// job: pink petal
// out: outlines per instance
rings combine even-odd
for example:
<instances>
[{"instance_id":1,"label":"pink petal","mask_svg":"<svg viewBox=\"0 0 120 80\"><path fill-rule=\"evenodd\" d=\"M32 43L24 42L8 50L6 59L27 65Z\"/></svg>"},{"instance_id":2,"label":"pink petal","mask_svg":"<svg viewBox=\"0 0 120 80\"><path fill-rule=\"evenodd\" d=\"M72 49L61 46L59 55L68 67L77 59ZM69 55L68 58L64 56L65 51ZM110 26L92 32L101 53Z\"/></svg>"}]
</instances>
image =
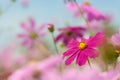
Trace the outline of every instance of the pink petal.
<instances>
[{"instance_id":1,"label":"pink petal","mask_svg":"<svg viewBox=\"0 0 120 80\"><path fill-rule=\"evenodd\" d=\"M114 46L120 46L120 34L115 34L111 37L111 41Z\"/></svg>"},{"instance_id":2,"label":"pink petal","mask_svg":"<svg viewBox=\"0 0 120 80\"><path fill-rule=\"evenodd\" d=\"M32 48L34 45L34 41L33 40L29 40L28 45L29 48Z\"/></svg>"},{"instance_id":3,"label":"pink petal","mask_svg":"<svg viewBox=\"0 0 120 80\"><path fill-rule=\"evenodd\" d=\"M87 43L89 47L96 47L101 45L101 43L102 45L104 41L105 43L106 38L104 34L99 32L95 35L95 36L90 38L88 41L88 43Z\"/></svg>"},{"instance_id":4,"label":"pink petal","mask_svg":"<svg viewBox=\"0 0 120 80\"><path fill-rule=\"evenodd\" d=\"M40 31L44 29L46 25L47 24L42 24L38 27L37 31Z\"/></svg>"},{"instance_id":5,"label":"pink petal","mask_svg":"<svg viewBox=\"0 0 120 80\"><path fill-rule=\"evenodd\" d=\"M77 18L77 17L81 16L80 10L79 12L77 5L76 7L76 4L72 3L68 3L70 4L67 4L68 11L69 10L73 12L75 17ZM81 8L81 4L77 4L80 6Z\"/></svg>"},{"instance_id":6,"label":"pink petal","mask_svg":"<svg viewBox=\"0 0 120 80\"><path fill-rule=\"evenodd\" d=\"M55 42L59 41L60 39L64 37L64 34L62 33L60 34L55 38Z\"/></svg>"},{"instance_id":7,"label":"pink petal","mask_svg":"<svg viewBox=\"0 0 120 80\"><path fill-rule=\"evenodd\" d=\"M29 0L21 0L21 4L24 6L28 6L29 2Z\"/></svg>"},{"instance_id":8,"label":"pink petal","mask_svg":"<svg viewBox=\"0 0 120 80\"><path fill-rule=\"evenodd\" d=\"M73 48L70 49L63 53L63 56L68 56L72 54L78 50L79 49Z\"/></svg>"},{"instance_id":9,"label":"pink petal","mask_svg":"<svg viewBox=\"0 0 120 80\"><path fill-rule=\"evenodd\" d=\"M81 15L80 11L76 11L74 14L75 19L76 18L81 17Z\"/></svg>"},{"instance_id":10,"label":"pink petal","mask_svg":"<svg viewBox=\"0 0 120 80\"><path fill-rule=\"evenodd\" d=\"M72 64L71 63L75 58L77 55L77 51L73 53L65 62L66 65Z\"/></svg>"},{"instance_id":11,"label":"pink petal","mask_svg":"<svg viewBox=\"0 0 120 80\"><path fill-rule=\"evenodd\" d=\"M35 20L33 18L29 18L30 26L32 30L35 26Z\"/></svg>"},{"instance_id":12,"label":"pink petal","mask_svg":"<svg viewBox=\"0 0 120 80\"><path fill-rule=\"evenodd\" d=\"M98 19L98 20L103 19L105 19L104 15L100 12L91 6L86 5L82 5L84 11L88 14L89 14L94 15L91 17ZM89 16L90 16L91 15L89 15Z\"/></svg>"},{"instance_id":13,"label":"pink petal","mask_svg":"<svg viewBox=\"0 0 120 80\"><path fill-rule=\"evenodd\" d=\"M44 36L48 33L43 32L41 32L43 33L39 32L38 36Z\"/></svg>"},{"instance_id":14,"label":"pink petal","mask_svg":"<svg viewBox=\"0 0 120 80\"><path fill-rule=\"evenodd\" d=\"M17 37L21 38L25 38L29 36L25 34L18 34Z\"/></svg>"},{"instance_id":15,"label":"pink petal","mask_svg":"<svg viewBox=\"0 0 120 80\"><path fill-rule=\"evenodd\" d=\"M96 50L92 48L88 48L84 50L84 51L88 57L89 56L90 58L94 58L98 56L99 54L100 53Z\"/></svg>"},{"instance_id":16,"label":"pink petal","mask_svg":"<svg viewBox=\"0 0 120 80\"><path fill-rule=\"evenodd\" d=\"M77 47L79 44L80 43L76 40L72 39L67 46L69 48L73 47Z\"/></svg>"},{"instance_id":17,"label":"pink petal","mask_svg":"<svg viewBox=\"0 0 120 80\"><path fill-rule=\"evenodd\" d=\"M79 66L81 66L85 64L87 60L88 57L85 55L86 53L87 52L81 51L78 55L76 62Z\"/></svg>"},{"instance_id":18,"label":"pink petal","mask_svg":"<svg viewBox=\"0 0 120 80\"><path fill-rule=\"evenodd\" d=\"M30 30L26 24L24 23L19 24L22 26L20 27L24 29L24 30L29 32Z\"/></svg>"},{"instance_id":19,"label":"pink petal","mask_svg":"<svg viewBox=\"0 0 120 80\"><path fill-rule=\"evenodd\" d=\"M29 39L25 39L22 43L23 46L27 45L29 41Z\"/></svg>"},{"instance_id":20,"label":"pink petal","mask_svg":"<svg viewBox=\"0 0 120 80\"><path fill-rule=\"evenodd\" d=\"M22 43L23 46L25 46L25 45L29 47L30 48L34 47L33 46L33 40L32 40L28 38L26 38Z\"/></svg>"},{"instance_id":21,"label":"pink petal","mask_svg":"<svg viewBox=\"0 0 120 80\"><path fill-rule=\"evenodd\" d=\"M73 10L77 9L76 5L74 3L71 3L67 4L68 11L69 10L73 11Z\"/></svg>"},{"instance_id":22,"label":"pink petal","mask_svg":"<svg viewBox=\"0 0 120 80\"><path fill-rule=\"evenodd\" d=\"M55 55L53 56L52 56L42 61L38 64L38 68L41 70L46 71L50 70L54 68L62 62L62 60L61 56Z\"/></svg>"},{"instance_id":23,"label":"pink petal","mask_svg":"<svg viewBox=\"0 0 120 80\"><path fill-rule=\"evenodd\" d=\"M0 61L1 62L3 67L8 69L9 68L11 67L12 63L12 58L11 54L12 56L10 48L7 48L1 53L0 58L1 58Z\"/></svg>"}]
</instances>

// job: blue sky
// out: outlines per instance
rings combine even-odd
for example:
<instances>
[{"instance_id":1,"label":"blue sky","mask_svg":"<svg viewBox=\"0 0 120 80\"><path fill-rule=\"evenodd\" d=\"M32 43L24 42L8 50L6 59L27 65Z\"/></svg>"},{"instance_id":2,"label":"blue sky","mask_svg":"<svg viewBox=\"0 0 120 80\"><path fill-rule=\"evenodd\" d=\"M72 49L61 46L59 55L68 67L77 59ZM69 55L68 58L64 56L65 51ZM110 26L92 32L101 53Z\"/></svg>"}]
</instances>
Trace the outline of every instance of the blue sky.
<instances>
[{"instance_id":1,"label":"blue sky","mask_svg":"<svg viewBox=\"0 0 120 80\"><path fill-rule=\"evenodd\" d=\"M3 45L8 43L13 40L14 40L16 33L20 32L19 24L21 21L25 21L29 16L33 16L36 20L37 24L40 24L46 22L51 22L57 24L59 26L63 26L65 22L69 22L71 24L75 24L79 22L73 18L71 13L68 12L70 11L67 11L65 4L64 5L63 0L30 0L30 4L29 7L25 8L22 7L20 3L20 0L18 0L12 5L13 6L9 8L7 12L6 12L0 16L0 45ZM90 0L91 4L101 11L105 13L107 13L111 14L115 17L114 19L114 23L119 26L120 26L119 21L120 23L120 8L119 10L120 4L120 0ZM9 1L11 0L0 0L0 6L2 10L7 9L5 8L9 5ZM82 0L76 0L79 2L84 1Z\"/></svg>"}]
</instances>

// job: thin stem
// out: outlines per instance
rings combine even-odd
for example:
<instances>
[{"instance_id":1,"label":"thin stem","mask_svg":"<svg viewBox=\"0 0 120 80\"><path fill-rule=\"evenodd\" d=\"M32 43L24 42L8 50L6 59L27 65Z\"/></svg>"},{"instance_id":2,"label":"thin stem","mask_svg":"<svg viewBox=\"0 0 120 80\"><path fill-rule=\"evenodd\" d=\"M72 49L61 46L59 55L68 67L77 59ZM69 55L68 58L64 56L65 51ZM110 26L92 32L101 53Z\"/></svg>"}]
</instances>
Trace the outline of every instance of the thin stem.
<instances>
[{"instance_id":1,"label":"thin stem","mask_svg":"<svg viewBox=\"0 0 120 80\"><path fill-rule=\"evenodd\" d=\"M10 3L6 8L6 9L2 11L2 14L6 13L8 10L9 12L9 10L13 5L15 2L10 2Z\"/></svg>"},{"instance_id":2,"label":"thin stem","mask_svg":"<svg viewBox=\"0 0 120 80\"><path fill-rule=\"evenodd\" d=\"M40 52L42 51L45 55L45 56L49 56L50 54L49 50L43 45L38 43L37 39L36 41L35 39L34 43L36 47L37 48L41 51Z\"/></svg>"},{"instance_id":3,"label":"thin stem","mask_svg":"<svg viewBox=\"0 0 120 80\"><path fill-rule=\"evenodd\" d=\"M92 68L90 62L89 58L88 60L87 58L88 62L89 65L91 69Z\"/></svg>"},{"instance_id":4,"label":"thin stem","mask_svg":"<svg viewBox=\"0 0 120 80\"><path fill-rule=\"evenodd\" d=\"M92 34L92 30L90 25L87 19L85 18L83 10L82 11L81 6L80 8L78 4L75 0L74 4L75 3L77 7L80 12L82 17L86 23L88 27L88 29L89 29L91 34Z\"/></svg>"},{"instance_id":5,"label":"thin stem","mask_svg":"<svg viewBox=\"0 0 120 80\"><path fill-rule=\"evenodd\" d=\"M56 52L59 53L57 47L56 42L55 44L54 35L52 31L51 36L52 34L53 43L55 47Z\"/></svg>"}]
</instances>

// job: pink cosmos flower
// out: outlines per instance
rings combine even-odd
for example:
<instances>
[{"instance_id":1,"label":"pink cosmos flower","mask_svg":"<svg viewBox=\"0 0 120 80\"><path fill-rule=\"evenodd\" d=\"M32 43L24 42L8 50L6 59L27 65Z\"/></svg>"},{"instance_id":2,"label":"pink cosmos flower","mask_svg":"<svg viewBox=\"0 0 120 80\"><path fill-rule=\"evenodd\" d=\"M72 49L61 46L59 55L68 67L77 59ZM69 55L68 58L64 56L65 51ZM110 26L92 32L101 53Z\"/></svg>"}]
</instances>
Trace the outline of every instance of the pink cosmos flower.
<instances>
[{"instance_id":1,"label":"pink cosmos flower","mask_svg":"<svg viewBox=\"0 0 120 80\"><path fill-rule=\"evenodd\" d=\"M85 64L88 58L88 57L93 58L97 57L99 53L95 48L101 45L105 40L105 35L102 33L98 32L94 37L90 37L89 39L83 39L80 41L72 40L68 45L68 47L69 49L63 53L63 57L69 56L69 57L65 62L66 65L69 65L76 57L76 64L77 64L81 66Z\"/></svg>"},{"instance_id":2,"label":"pink cosmos flower","mask_svg":"<svg viewBox=\"0 0 120 80\"><path fill-rule=\"evenodd\" d=\"M120 44L120 31L119 29L119 33L113 34L111 38L111 41L114 46L118 46L119 48Z\"/></svg>"},{"instance_id":3,"label":"pink cosmos flower","mask_svg":"<svg viewBox=\"0 0 120 80\"><path fill-rule=\"evenodd\" d=\"M6 80L12 73L15 69L25 64L26 60L25 58L21 56L16 56L16 58L13 50L17 49L14 47L16 46L11 45L6 48L0 51L0 80Z\"/></svg>"},{"instance_id":4,"label":"pink cosmos flower","mask_svg":"<svg viewBox=\"0 0 120 80\"><path fill-rule=\"evenodd\" d=\"M34 43L34 41L40 39L40 37L46 35L44 34L46 33L42 32L44 25L42 25L36 28L35 26L35 22L34 19L30 18L29 19L29 25L25 24L26 23L21 23L21 28L22 28L27 32L19 34L18 33L18 37L22 39L23 39L22 45L25 45L29 47L29 48L33 47Z\"/></svg>"},{"instance_id":5,"label":"pink cosmos flower","mask_svg":"<svg viewBox=\"0 0 120 80\"><path fill-rule=\"evenodd\" d=\"M79 38L82 38L83 37L83 33L86 29L79 26L68 26L70 27L63 28L59 28L59 32L60 30L61 32L55 39L56 42L61 41L65 44L63 45L67 45L71 39L75 39L75 40Z\"/></svg>"},{"instance_id":6,"label":"pink cosmos flower","mask_svg":"<svg viewBox=\"0 0 120 80\"><path fill-rule=\"evenodd\" d=\"M86 17L88 20L89 21L97 20L101 20L105 19L105 16L100 12L90 5L84 3L82 4L78 4L80 8L84 13ZM67 6L68 10L72 11L73 12L75 17L81 16L81 14L78 8L75 3L68 3Z\"/></svg>"},{"instance_id":7,"label":"pink cosmos flower","mask_svg":"<svg viewBox=\"0 0 120 80\"><path fill-rule=\"evenodd\" d=\"M52 76L54 75L54 71L57 65L59 65L60 62L61 64L61 59L62 61L61 57L56 55L57 56L52 56L42 61L33 63L31 64L29 64L25 66L20 69L16 70L9 78L8 80L34 80L32 79L41 80L45 80L46 79L47 80L46 75L48 78L48 75L51 79L49 80L54 80L54 78ZM51 73L51 77L50 75Z\"/></svg>"},{"instance_id":8,"label":"pink cosmos flower","mask_svg":"<svg viewBox=\"0 0 120 80\"><path fill-rule=\"evenodd\" d=\"M119 75L118 71L112 69L112 70L101 72L91 69L88 69L81 71L80 76L80 80L118 80L119 76Z\"/></svg>"},{"instance_id":9,"label":"pink cosmos flower","mask_svg":"<svg viewBox=\"0 0 120 80\"><path fill-rule=\"evenodd\" d=\"M81 79L80 75L81 77L81 71L75 68L67 68L67 70L66 68L62 74L62 76L63 80L84 80L82 79Z\"/></svg>"}]
</instances>

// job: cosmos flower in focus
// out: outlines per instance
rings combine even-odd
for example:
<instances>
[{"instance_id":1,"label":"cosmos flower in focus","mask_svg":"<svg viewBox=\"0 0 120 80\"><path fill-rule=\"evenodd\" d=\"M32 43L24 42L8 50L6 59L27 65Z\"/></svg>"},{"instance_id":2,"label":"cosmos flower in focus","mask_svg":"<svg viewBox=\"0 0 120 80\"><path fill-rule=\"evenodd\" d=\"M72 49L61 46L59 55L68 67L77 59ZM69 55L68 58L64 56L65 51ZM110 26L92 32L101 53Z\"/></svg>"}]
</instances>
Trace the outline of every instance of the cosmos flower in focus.
<instances>
[{"instance_id":1,"label":"cosmos flower in focus","mask_svg":"<svg viewBox=\"0 0 120 80\"><path fill-rule=\"evenodd\" d=\"M111 40L112 44L115 46L120 47L120 29L118 33L112 35Z\"/></svg>"},{"instance_id":2,"label":"cosmos flower in focus","mask_svg":"<svg viewBox=\"0 0 120 80\"><path fill-rule=\"evenodd\" d=\"M62 32L55 38L55 42L62 41L64 43L65 47L69 42L70 41L73 39L75 39L75 40L79 38L82 38L83 36L83 32L87 31L86 30L86 29L79 26L69 26L65 28L59 28L59 32L60 31Z\"/></svg>"},{"instance_id":3,"label":"cosmos flower in focus","mask_svg":"<svg viewBox=\"0 0 120 80\"><path fill-rule=\"evenodd\" d=\"M63 53L63 57L69 56L69 57L65 62L66 65L72 64L71 63L76 57L76 64L78 64L80 66L84 65L88 59L89 58L96 58L97 57L99 53L95 48L96 48L102 44L105 40L105 35L102 33L98 32L94 37L90 37L89 39L82 39L81 41L73 40L68 44L68 47L69 49Z\"/></svg>"},{"instance_id":4,"label":"cosmos flower in focus","mask_svg":"<svg viewBox=\"0 0 120 80\"><path fill-rule=\"evenodd\" d=\"M89 4L84 3L82 4L78 4L78 5L83 13L84 13L88 21L89 21L98 20L96 21L100 20L104 20L105 18L105 16L100 12L93 7ZM82 15L80 11L76 5L75 3L68 3L67 6L68 10L72 11L73 12L75 17L78 17Z\"/></svg>"},{"instance_id":5,"label":"cosmos flower in focus","mask_svg":"<svg viewBox=\"0 0 120 80\"><path fill-rule=\"evenodd\" d=\"M36 27L34 19L30 18L29 19L29 25L28 25L25 23L21 23L21 27L24 31L25 29L25 33L18 34L18 37L22 39L23 39L22 45L24 46L25 45L29 47L30 48L34 46L34 41L40 39L40 37L42 37L46 34L42 31L44 27L44 25L42 25L38 27Z\"/></svg>"}]
</instances>

